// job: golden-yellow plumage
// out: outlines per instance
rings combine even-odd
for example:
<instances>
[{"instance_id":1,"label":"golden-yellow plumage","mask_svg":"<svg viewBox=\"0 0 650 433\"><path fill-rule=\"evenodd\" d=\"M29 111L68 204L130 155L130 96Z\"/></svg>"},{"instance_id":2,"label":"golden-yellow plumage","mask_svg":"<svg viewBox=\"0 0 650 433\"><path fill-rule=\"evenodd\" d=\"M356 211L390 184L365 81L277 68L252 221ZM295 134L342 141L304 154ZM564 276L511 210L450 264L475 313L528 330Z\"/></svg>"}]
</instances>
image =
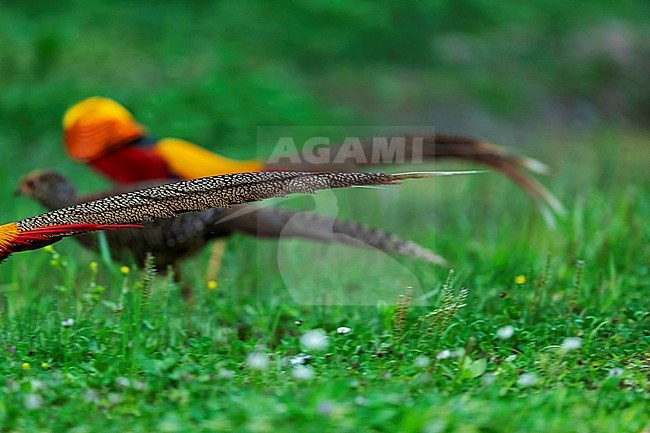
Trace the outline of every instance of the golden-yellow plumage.
<instances>
[{"instance_id":1,"label":"golden-yellow plumage","mask_svg":"<svg viewBox=\"0 0 650 433\"><path fill-rule=\"evenodd\" d=\"M185 140L172 138L164 138L157 141L153 151L160 156L167 162L169 170L178 177L182 179L190 179L225 174L262 171L263 165L257 160L240 161L225 157L209 151Z\"/></svg>"},{"instance_id":2,"label":"golden-yellow plumage","mask_svg":"<svg viewBox=\"0 0 650 433\"><path fill-rule=\"evenodd\" d=\"M0 257L4 254L11 254L14 241L18 238L19 232L16 223L8 223L0 226Z\"/></svg>"}]
</instances>

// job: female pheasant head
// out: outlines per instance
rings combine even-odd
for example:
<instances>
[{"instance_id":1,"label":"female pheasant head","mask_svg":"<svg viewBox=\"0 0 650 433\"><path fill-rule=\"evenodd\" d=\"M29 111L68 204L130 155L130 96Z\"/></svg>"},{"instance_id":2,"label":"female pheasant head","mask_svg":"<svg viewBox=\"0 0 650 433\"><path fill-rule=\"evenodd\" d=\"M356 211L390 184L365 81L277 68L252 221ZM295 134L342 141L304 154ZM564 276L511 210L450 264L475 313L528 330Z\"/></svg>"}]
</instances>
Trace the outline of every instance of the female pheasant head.
<instances>
[{"instance_id":1,"label":"female pheasant head","mask_svg":"<svg viewBox=\"0 0 650 433\"><path fill-rule=\"evenodd\" d=\"M77 190L73 184L59 172L54 170L36 170L23 177L20 181L19 185L15 192L16 194L34 198L49 208L59 208L76 204L78 200L78 195Z\"/></svg>"}]
</instances>

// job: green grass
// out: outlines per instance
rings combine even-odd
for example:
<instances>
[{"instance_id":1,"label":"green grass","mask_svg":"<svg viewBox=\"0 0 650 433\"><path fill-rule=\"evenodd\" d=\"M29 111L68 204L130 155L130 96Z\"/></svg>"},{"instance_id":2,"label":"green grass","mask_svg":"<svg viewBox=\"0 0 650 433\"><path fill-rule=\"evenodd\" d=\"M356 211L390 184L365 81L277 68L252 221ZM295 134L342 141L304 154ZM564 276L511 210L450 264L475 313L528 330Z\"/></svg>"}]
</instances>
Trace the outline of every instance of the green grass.
<instances>
[{"instance_id":1,"label":"green grass","mask_svg":"<svg viewBox=\"0 0 650 433\"><path fill-rule=\"evenodd\" d=\"M11 195L20 177L35 168L58 167L87 192L107 185L89 170L66 159L60 141L60 118L67 105L95 94L116 97L157 135L186 138L232 156L244 157L271 152L258 141L257 126L386 125L434 124L437 129L477 134L550 164L554 173L541 181L565 203L569 214L550 229L532 202L510 182L495 173L412 182L386 190L359 189L335 192L335 208L328 193L289 201L291 206L337 212L338 217L381 227L436 250L450 261L455 272L451 292L442 290L450 270L376 252L296 241L259 241L240 235L228 240L216 290L206 285L210 249L185 263L182 283L195 287L196 299L191 305L180 296L184 287L125 263L109 262L65 239L53 249L16 254L0 267L0 430L5 431L167 431L588 432L646 432L650 430L650 183L648 177L650 136L618 121L620 115L647 126L647 6L642 2L586 2L569 6L559 2L403 2L304 2L269 6L261 2L109 2L91 1L0 3L0 176L0 221L14 221L42 211L35 203ZM302 335L322 329L329 338L327 349L317 350L301 346ZM627 61L608 51L612 40L630 49ZM289 361L302 352L312 356L305 369L292 366ZM567 338L580 338L581 346L569 351L561 349ZM448 310L463 287L469 292L461 304ZM402 296L413 286L413 300L408 308ZM514 332L508 340L497 336L511 325ZM337 334L340 326L352 328L349 334Z\"/></svg>"},{"instance_id":2,"label":"green grass","mask_svg":"<svg viewBox=\"0 0 650 433\"><path fill-rule=\"evenodd\" d=\"M444 253L455 264L454 294L462 287L469 289L465 305L447 319L426 315L451 302L441 291L448 272L409 259L397 259L397 264L377 253L294 241L280 244L237 237L228 241L217 289L209 290L203 281L209 250L185 265L186 281L196 288L196 300L192 305L181 298L182 287L134 268L124 275L119 264L103 264L99 257L82 253L72 240L57 244L55 250L18 254L3 266L0 307L1 373L5 378L0 414L5 430L184 431L191 428L207 431L507 431L641 431L650 425L648 413L650 378L648 280L650 203L644 171L648 161L641 151L647 140L607 133L593 143L564 140L548 146L545 159L559 171L547 182L570 209L556 229L549 229L528 199L510 183L493 174L408 183L391 191L358 190L337 192L339 211L345 217L385 226ZM300 336L321 328L329 338L329 346L321 351L301 347ZM323 294L356 304L360 298L366 305L304 305L299 301L325 299ZM410 308L396 306L409 283L415 283L416 298ZM301 352L312 356L306 370L293 368L288 361ZM278 272L276 247L283 251L294 273ZM581 347L565 352L561 346L567 337L580 337ZM251 354L260 354L269 363L261 370L250 365ZM582 158L565 158L560 150L570 142ZM496 331L509 325L515 329L512 338L500 339ZM338 335L339 325L353 329L349 334ZM302 286L291 279L297 276L309 281ZM514 283L518 275L526 276L525 284ZM612 149L607 156L593 149ZM71 317L73 326L61 325ZM617 166L607 167L613 157Z\"/></svg>"}]
</instances>

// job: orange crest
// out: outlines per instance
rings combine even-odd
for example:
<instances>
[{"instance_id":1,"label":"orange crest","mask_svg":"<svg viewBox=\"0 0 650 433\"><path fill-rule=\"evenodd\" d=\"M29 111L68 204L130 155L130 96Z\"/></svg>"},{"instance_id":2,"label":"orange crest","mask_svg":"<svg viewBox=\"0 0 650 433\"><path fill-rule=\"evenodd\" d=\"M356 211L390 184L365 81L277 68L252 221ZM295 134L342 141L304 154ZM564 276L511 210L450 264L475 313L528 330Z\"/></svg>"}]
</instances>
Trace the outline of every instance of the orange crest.
<instances>
[{"instance_id":1,"label":"orange crest","mask_svg":"<svg viewBox=\"0 0 650 433\"><path fill-rule=\"evenodd\" d=\"M92 97L78 103L67 110L63 118L64 140L66 150L71 158L82 161L88 161L96 158L108 151L122 146L145 135L144 128L136 122L130 112L114 100L102 97Z\"/></svg>"}]
</instances>

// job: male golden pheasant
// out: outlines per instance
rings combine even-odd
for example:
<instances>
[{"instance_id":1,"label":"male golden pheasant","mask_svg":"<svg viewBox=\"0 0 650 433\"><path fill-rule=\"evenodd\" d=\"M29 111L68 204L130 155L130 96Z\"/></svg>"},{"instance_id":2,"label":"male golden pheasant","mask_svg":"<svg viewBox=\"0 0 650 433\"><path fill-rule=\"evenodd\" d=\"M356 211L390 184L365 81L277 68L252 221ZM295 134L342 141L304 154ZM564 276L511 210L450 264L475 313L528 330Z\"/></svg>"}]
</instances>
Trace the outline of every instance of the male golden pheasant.
<instances>
[{"instance_id":1,"label":"male golden pheasant","mask_svg":"<svg viewBox=\"0 0 650 433\"><path fill-rule=\"evenodd\" d=\"M101 230L132 228L135 223L174 217L182 213L229 207L273 197L283 197L296 193L313 193L318 190L368 185L384 185L395 184L405 179L426 177L431 176L426 174L339 173L273 172L257 172L215 176L166 184L104 198L54 210L32 217L0 226L0 263L15 252L39 248L53 243L65 237Z\"/></svg>"},{"instance_id":2,"label":"male golden pheasant","mask_svg":"<svg viewBox=\"0 0 650 433\"><path fill-rule=\"evenodd\" d=\"M360 142L360 148L353 149L356 157L310 163L306 161L266 162L259 160L237 161L214 153L184 140L172 138L155 139L147 135L146 128L137 123L130 112L114 100L103 97L91 97L72 106L65 114L63 120L63 137L67 153L74 160L86 163L115 183L124 184L154 179L186 179L230 173L271 170L352 172L361 170L366 166L394 162L390 160L378 160L373 140ZM420 137L404 135L404 156L408 158L417 153L428 159L441 158L456 158L489 166L505 174L541 203L547 205L557 213L564 213L561 203L537 181L525 173L523 169L539 172L546 172L544 164L526 157L509 155L499 147L483 141L465 137L437 134ZM337 158L343 146L328 153ZM414 138L422 139L421 143Z\"/></svg>"},{"instance_id":3,"label":"male golden pheasant","mask_svg":"<svg viewBox=\"0 0 650 433\"><path fill-rule=\"evenodd\" d=\"M156 260L156 266L163 271L172 266L175 270L175 275L179 275L178 264L190 255L196 253L212 239L228 236L236 232L263 238L299 237L322 242L333 242L355 246L369 247L413 257L437 264L443 264L443 259L431 251L413 242L404 240L394 235L357 224L307 212L300 212L275 207L261 208L251 206L239 207L228 209L216 208L201 212L182 215L175 218L155 220L138 229L113 231L107 234L107 240L113 257L120 259L132 255L138 263L144 263L147 253L152 253ZM57 209L151 186L151 182L129 185L110 192L80 196L75 187L61 173L51 170L39 170L29 174L22 179L17 192L35 199L48 209ZM80 236L76 238L87 248L97 249L97 239L93 236Z\"/></svg>"}]
</instances>

